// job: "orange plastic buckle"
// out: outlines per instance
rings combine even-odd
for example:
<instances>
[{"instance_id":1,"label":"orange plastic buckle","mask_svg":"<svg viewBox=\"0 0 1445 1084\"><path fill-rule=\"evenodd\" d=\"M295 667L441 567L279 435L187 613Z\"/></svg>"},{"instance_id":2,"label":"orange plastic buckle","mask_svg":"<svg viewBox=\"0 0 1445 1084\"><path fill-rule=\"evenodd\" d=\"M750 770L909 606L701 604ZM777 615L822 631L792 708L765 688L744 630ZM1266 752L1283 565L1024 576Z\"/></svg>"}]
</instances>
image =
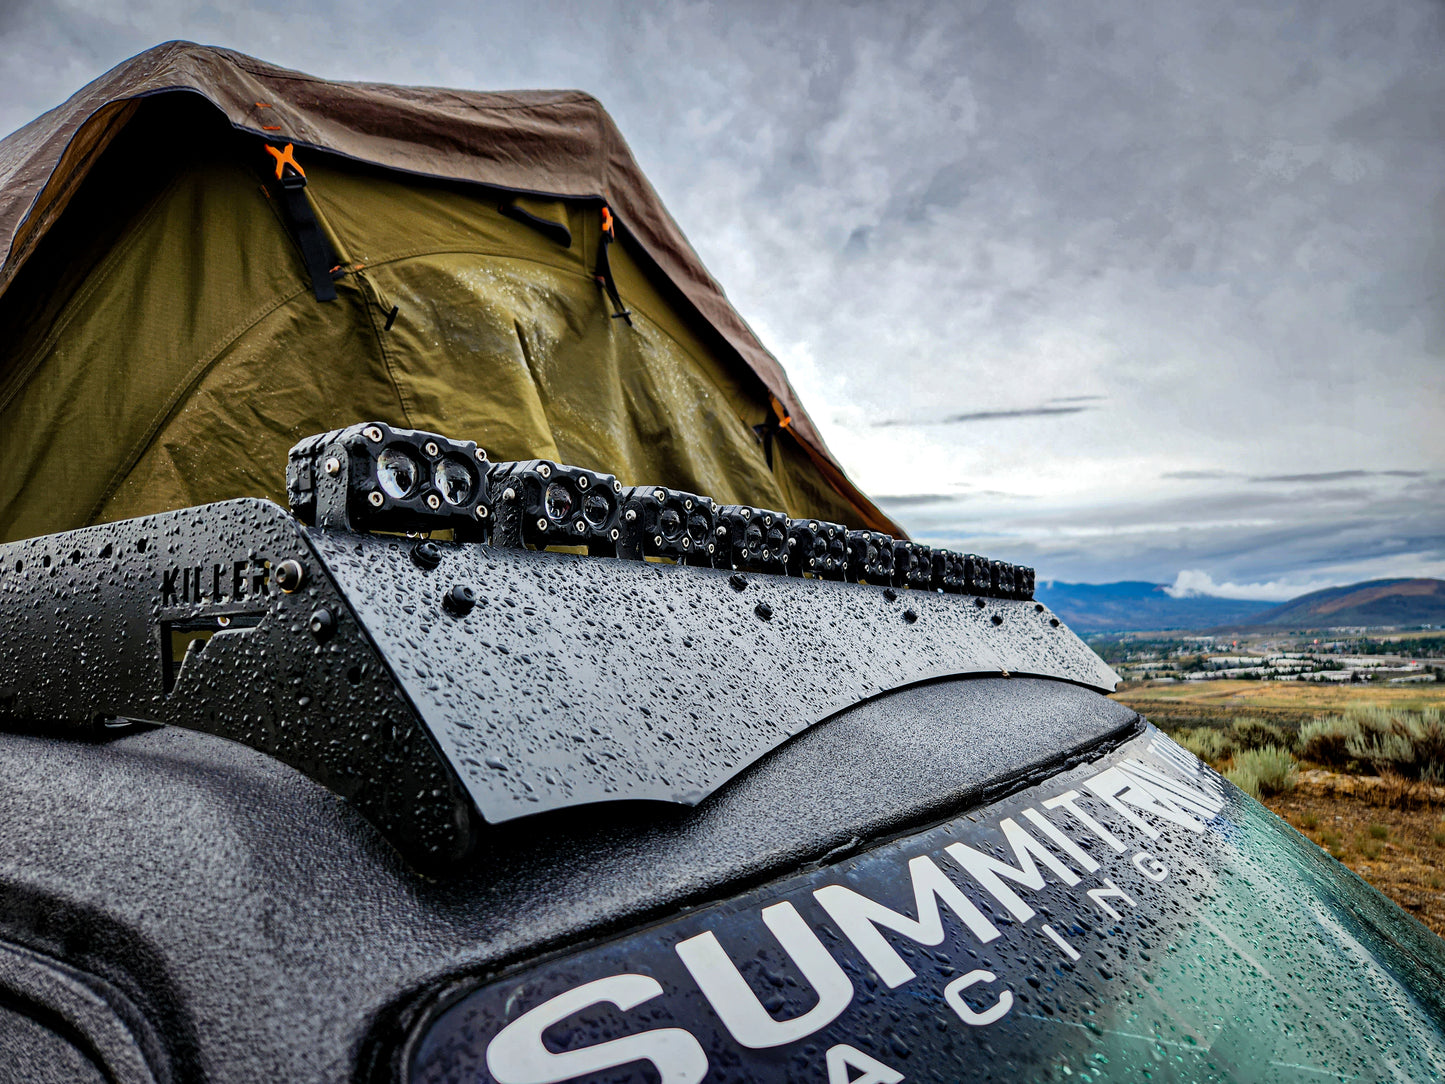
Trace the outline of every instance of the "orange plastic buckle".
<instances>
[{"instance_id":1,"label":"orange plastic buckle","mask_svg":"<svg viewBox=\"0 0 1445 1084\"><path fill-rule=\"evenodd\" d=\"M282 180L285 167L289 165L304 179L305 172L296 161L294 157L294 145L288 142L283 149L279 149L269 144L265 145L265 149L276 161L275 176L277 180Z\"/></svg>"},{"instance_id":2,"label":"orange plastic buckle","mask_svg":"<svg viewBox=\"0 0 1445 1084\"><path fill-rule=\"evenodd\" d=\"M615 238L613 218L609 208L605 204L601 210L602 231L610 238Z\"/></svg>"}]
</instances>

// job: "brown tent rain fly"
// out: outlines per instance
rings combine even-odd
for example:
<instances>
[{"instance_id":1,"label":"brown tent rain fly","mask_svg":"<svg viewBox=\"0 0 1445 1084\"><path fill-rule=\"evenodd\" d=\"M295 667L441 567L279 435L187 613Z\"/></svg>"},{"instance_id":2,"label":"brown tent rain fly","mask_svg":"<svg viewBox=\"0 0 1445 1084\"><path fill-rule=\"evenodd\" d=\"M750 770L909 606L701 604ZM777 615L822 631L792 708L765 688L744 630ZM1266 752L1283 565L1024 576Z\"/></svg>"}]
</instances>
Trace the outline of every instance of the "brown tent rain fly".
<instances>
[{"instance_id":1,"label":"brown tent rain fly","mask_svg":"<svg viewBox=\"0 0 1445 1084\"><path fill-rule=\"evenodd\" d=\"M743 503L900 533L849 481L826 449L777 363L726 300L654 193L607 114L594 99L577 92L482 93L323 81L220 49L170 42L122 64L0 144L0 462L0 541L241 495L284 501L284 453L299 437L369 418L476 440L497 460L548 457L606 471L629 483L657 483Z\"/></svg>"}]
</instances>

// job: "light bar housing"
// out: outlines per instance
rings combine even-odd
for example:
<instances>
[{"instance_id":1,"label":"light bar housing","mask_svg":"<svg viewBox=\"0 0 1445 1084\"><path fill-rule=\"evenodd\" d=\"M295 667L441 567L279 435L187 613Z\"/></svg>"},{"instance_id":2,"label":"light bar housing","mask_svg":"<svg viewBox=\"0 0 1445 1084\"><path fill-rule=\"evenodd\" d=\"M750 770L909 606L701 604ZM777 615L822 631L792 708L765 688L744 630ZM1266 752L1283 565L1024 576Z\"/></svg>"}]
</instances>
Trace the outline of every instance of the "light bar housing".
<instances>
[{"instance_id":1,"label":"light bar housing","mask_svg":"<svg viewBox=\"0 0 1445 1084\"><path fill-rule=\"evenodd\" d=\"M788 567L790 575L814 577L831 580L845 580L847 569L847 529L844 525L820 520L801 520L789 519L787 532L789 552Z\"/></svg>"},{"instance_id":2,"label":"light bar housing","mask_svg":"<svg viewBox=\"0 0 1445 1084\"><path fill-rule=\"evenodd\" d=\"M471 441L459 441L434 433L393 427L381 422L367 422L310 437L298 442L289 452L286 471L288 500L295 515L305 524L326 528L401 532L451 529L474 541L486 535L490 517L487 484L490 465L484 451Z\"/></svg>"},{"instance_id":3,"label":"light bar housing","mask_svg":"<svg viewBox=\"0 0 1445 1084\"><path fill-rule=\"evenodd\" d=\"M634 486L622 491L621 537L616 556L639 561L649 557L669 558L679 563L711 567L717 547L717 526L716 507L711 498L660 486Z\"/></svg>"},{"instance_id":4,"label":"light bar housing","mask_svg":"<svg viewBox=\"0 0 1445 1084\"><path fill-rule=\"evenodd\" d=\"M875 584L887 586L893 583L894 555L894 540L891 536L872 530L853 530L846 533L845 540L847 559L847 578L850 582Z\"/></svg>"},{"instance_id":5,"label":"light bar housing","mask_svg":"<svg viewBox=\"0 0 1445 1084\"><path fill-rule=\"evenodd\" d=\"M933 570L932 583L934 589L950 593L962 593L967 590L966 559L965 555L947 549L933 548L932 553Z\"/></svg>"},{"instance_id":6,"label":"light bar housing","mask_svg":"<svg viewBox=\"0 0 1445 1084\"><path fill-rule=\"evenodd\" d=\"M894 540L894 586L922 590L931 590L933 578L932 552L930 547L907 540Z\"/></svg>"},{"instance_id":7,"label":"light bar housing","mask_svg":"<svg viewBox=\"0 0 1445 1084\"><path fill-rule=\"evenodd\" d=\"M786 574L788 558L787 532L788 517L782 512L743 505L725 505L717 509L718 531L718 548L714 562L716 567L775 574Z\"/></svg>"},{"instance_id":8,"label":"light bar housing","mask_svg":"<svg viewBox=\"0 0 1445 1084\"><path fill-rule=\"evenodd\" d=\"M496 545L544 549L550 547L586 547L590 554L614 556L620 540L622 486L614 476L552 461L539 460L499 462L492 467L489 481L492 505L493 541Z\"/></svg>"}]
</instances>

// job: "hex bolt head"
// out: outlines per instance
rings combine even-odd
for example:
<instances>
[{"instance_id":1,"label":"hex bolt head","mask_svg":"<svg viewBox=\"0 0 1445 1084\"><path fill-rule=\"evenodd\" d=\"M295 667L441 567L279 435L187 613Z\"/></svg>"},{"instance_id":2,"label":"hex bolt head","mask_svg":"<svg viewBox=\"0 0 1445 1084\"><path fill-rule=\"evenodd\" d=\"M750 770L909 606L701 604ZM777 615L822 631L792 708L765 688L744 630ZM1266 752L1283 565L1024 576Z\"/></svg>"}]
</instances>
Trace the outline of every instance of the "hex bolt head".
<instances>
[{"instance_id":1,"label":"hex bolt head","mask_svg":"<svg viewBox=\"0 0 1445 1084\"><path fill-rule=\"evenodd\" d=\"M333 612L328 608L323 606L316 609L310 616L308 623L309 630L317 641L323 643L329 640L335 633L337 626L337 621Z\"/></svg>"},{"instance_id":2,"label":"hex bolt head","mask_svg":"<svg viewBox=\"0 0 1445 1084\"><path fill-rule=\"evenodd\" d=\"M450 588L444 595L442 601L443 608L451 615L457 617L463 617L470 613L476 603L476 597L473 589L468 586L458 584Z\"/></svg>"},{"instance_id":3,"label":"hex bolt head","mask_svg":"<svg viewBox=\"0 0 1445 1084\"><path fill-rule=\"evenodd\" d=\"M279 563L275 571L275 581L278 587L286 594L295 593L303 584L305 580L305 567L295 559L288 559Z\"/></svg>"},{"instance_id":4,"label":"hex bolt head","mask_svg":"<svg viewBox=\"0 0 1445 1084\"><path fill-rule=\"evenodd\" d=\"M745 575L740 572L734 572L729 578L729 583L736 591L744 591L748 584L748 581Z\"/></svg>"},{"instance_id":5,"label":"hex bolt head","mask_svg":"<svg viewBox=\"0 0 1445 1084\"><path fill-rule=\"evenodd\" d=\"M910 624L915 623L918 619L918 613L910 607L903 612L903 617L906 622Z\"/></svg>"},{"instance_id":6,"label":"hex bolt head","mask_svg":"<svg viewBox=\"0 0 1445 1084\"><path fill-rule=\"evenodd\" d=\"M325 473L333 476L339 473L341 469L341 463L338 457L333 456L326 459L323 465Z\"/></svg>"},{"instance_id":7,"label":"hex bolt head","mask_svg":"<svg viewBox=\"0 0 1445 1084\"><path fill-rule=\"evenodd\" d=\"M439 566L442 558L441 549L432 541L426 540L419 542L411 548L410 555L412 562L418 567L424 570L432 570Z\"/></svg>"}]
</instances>

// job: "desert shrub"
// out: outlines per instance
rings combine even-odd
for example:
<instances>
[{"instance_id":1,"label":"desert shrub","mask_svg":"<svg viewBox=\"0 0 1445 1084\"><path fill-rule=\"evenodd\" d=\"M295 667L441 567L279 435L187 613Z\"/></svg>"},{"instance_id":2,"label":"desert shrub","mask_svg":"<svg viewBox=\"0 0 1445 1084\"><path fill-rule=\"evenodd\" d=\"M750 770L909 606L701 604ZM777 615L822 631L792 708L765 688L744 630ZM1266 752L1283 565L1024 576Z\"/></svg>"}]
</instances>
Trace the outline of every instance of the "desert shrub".
<instances>
[{"instance_id":1,"label":"desert shrub","mask_svg":"<svg viewBox=\"0 0 1445 1084\"><path fill-rule=\"evenodd\" d=\"M1238 787L1256 798L1280 793L1293 789L1296 781L1297 768L1295 760L1288 750L1273 745L1258 749L1245 750L1235 754L1233 767L1226 773L1226 777Z\"/></svg>"},{"instance_id":2,"label":"desert shrub","mask_svg":"<svg viewBox=\"0 0 1445 1084\"><path fill-rule=\"evenodd\" d=\"M1213 763L1228 757L1234 752L1234 743L1230 732L1212 727L1183 728L1172 735L1179 744L1202 760Z\"/></svg>"},{"instance_id":3,"label":"desert shrub","mask_svg":"<svg viewBox=\"0 0 1445 1084\"><path fill-rule=\"evenodd\" d=\"M1269 747L1292 750L1295 744L1293 736L1280 728L1253 717L1242 717L1233 722L1231 730L1236 748L1244 750L1257 750Z\"/></svg>"},{"instance_id":4,"label":"desert shrub","mask_svg":"<svg viewBox=\"0 0 1445 1084\"><path fill-rule=\"evenodd\" d=\"M1411 780L1433 780L1445 776L1445 719L1438 708L1429 707L1417 712L1371 707L1354 710L1346 718L1358 724L1358 733L1346 738L1346 750L1352 759L1371 768L1378 774L1393 773Z\"/></svg>"},{"instance_id":5,"label":"desert shrub","mask_svg":"<svg viewBox=\"0 0 1445 1084\"><path fill-rule=\"evenodd\" d=\"M1360 724L1352 717L1335 715L1316 719L1302 726L1299 735L1301 755L1305 759L1339 769L1348 768L1352 759L1347 746L1348 740L1360 734Z\"/></svg>"}]
</instances>

